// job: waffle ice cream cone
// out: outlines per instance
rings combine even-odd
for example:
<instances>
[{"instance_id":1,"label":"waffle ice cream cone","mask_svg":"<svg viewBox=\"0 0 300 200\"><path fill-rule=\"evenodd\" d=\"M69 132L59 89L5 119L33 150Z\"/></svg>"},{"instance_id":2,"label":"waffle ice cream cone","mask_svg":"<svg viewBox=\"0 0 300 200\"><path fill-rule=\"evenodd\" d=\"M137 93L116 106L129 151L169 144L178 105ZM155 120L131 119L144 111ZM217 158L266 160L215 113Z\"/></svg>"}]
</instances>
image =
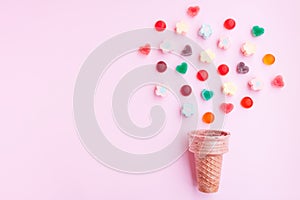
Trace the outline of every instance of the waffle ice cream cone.
<instances>
[{"instance_id":1,"label":"waffle ice cream cone","mask_svg":"<svg viewBox=\"0 0 300 200\"><path fill-rule=\"evenodd\" d=\"M197 130L199 131L194 131L189 134L189 151L194 152L197 183L199 191L207 193L213 193L218 191L219 187L221 173L223 154L228 152L228 141L230 134L226 132L222 131L212 130Z\"/></svg>"}]
</instances>

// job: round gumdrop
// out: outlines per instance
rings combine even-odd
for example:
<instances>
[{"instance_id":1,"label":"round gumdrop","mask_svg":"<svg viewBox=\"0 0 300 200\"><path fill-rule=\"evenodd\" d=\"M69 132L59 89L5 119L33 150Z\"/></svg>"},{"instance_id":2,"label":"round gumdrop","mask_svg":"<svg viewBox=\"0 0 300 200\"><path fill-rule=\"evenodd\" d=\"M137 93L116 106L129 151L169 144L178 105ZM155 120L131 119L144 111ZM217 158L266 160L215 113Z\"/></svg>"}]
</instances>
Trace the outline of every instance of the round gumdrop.
<instances>
[{"instance_id":1,"label":"round gumdrop","mask_svg":"<svg viewBox=\"0 0 300 200\"><path fill-rule=\"evenodd\" d=\"M228 18L230 19L226 19L224 23L224 27L229 30L231 30L235 27L236 23L234 19Z\"/></svg>"},{"instance_id":2,"label":"round gumdrop","mask_svg":"<svg viewBox=\"0 0 300 200\"><path fill-rule=\"evenodd\" d=\"M222 64L220 65L219 65L218 69L218 73L223 76L227 74L229 72L229 68L226 64Z\"/></svg>"},{"instance_id":3,"label":"round gumdrop","mask_svg":"<svg viewBox=\"0 0 300 200\"><path fill-rule=\"evenodd\" d=\"M165 30L166 28L166 23L164 21L160 20L156 22L155 25L155 29L160 32Z\"/></svg>"},{"instance_id":4,"label":"round gumdrop","mask_svg":"<svg viewBox=\"0 0 300 200\"><path fill-rule=\"evenodd\" d=\"M180 91L183 96L189 96L192 92L192 88L188 85L183 85L180 90Z\"/></svg>"},{"instance_id":5,"label":"round gumdrop","mask_svg":"<svg viewBox=\"0 0 300 200\"><path fill-rule=\"evenodd\" d=\"M241 102L241 106L247 109L252 107L253 105L253 101L250 97L246 96L247 97L242 98Z\"/></svg>"},{"instance_id":6,"label":"round gumdrop","mask_svg":"<svg viewBox=\"0 0 300 200\"><path fill-rule=\"evenodd\" d=\"M204 81L208 79L208 72L205 70L201 70L199 71L198 71L197 75L197 79L201 81Z\"/></svg>"},{"instance_id":7,"label":"round gumdrop","mask_svg":"<svg viewBox=\"0 0 300 200\"><path fill-rule=\"evenodd\" d=\"M271 65L275 62L275 58L274 55L270 54L266 54L263 58L263 63L267 65Z\"/></svg>"},{"instance_id":8,"label":"round gumdrop","mask_svg":"<svg viewBox=\"0 0 300 200\"><path fill-rule=\"evenodd\" d=\"M202 121L205 123L209 124L213 122L215 118L214 114L211 112L206 112L202 117Z\"/></svg>"},{"instance_id":9,"label":"round gumdrop","mask_svg":"<svg viewBox=\"0 0 300 200\"><path fill-rule=\"evenodd\" d=\"M156 65L156 70L161 73L165 72L167 69L167 64L163 61L159 61Z\"/></svg>"}]
</instances>

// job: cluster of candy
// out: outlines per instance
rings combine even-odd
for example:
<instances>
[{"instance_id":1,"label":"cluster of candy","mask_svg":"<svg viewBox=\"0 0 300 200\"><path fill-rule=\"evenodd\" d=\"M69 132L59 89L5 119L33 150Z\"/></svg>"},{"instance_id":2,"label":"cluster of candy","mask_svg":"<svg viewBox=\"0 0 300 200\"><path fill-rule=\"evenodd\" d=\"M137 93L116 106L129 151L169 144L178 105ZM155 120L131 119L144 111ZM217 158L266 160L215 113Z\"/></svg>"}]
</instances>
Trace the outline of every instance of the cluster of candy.
<instances>
[{"instance_id":1,"label":"cluster of candy","mask_svg":"<svg viewBox=\"0 0 300 200\"><path fill-rule=\"evenodd\" d=\"M250 42L244 42L240 48L242 55L247 56L251 56L256 53L256 45ZM198 31L198 35L205 40L209 38L213 34L213 30L209 24L202 24ZM232 96L237 92L237 87L231 82L224 82L221 89L224 95L228 96ZM203 63L211 63L215 58L215 53L209 49L200 52L200 61ZM254 91L260 91L263 87L263 81L258 78L253 78L248 83L249 88ZM226 50L230 48L230 38L227 36L221 36L217 42L217 47L221 49ZM182 21L176 23L175 32L178 34L185 34L188 32L189 28L188 24ZM191 104L184 104L182 107L181 112L186 118L196 113ZM236 74L245 74L249 72L249 67L243 62L239 62L236 66ZM278 74L271 82L272 86L279 88L284 87L284 82L282 76ZM253 101L250 97L246 96L241 99L240 103L242 107L247 109L252 107ZM214 96L214 92L203 88L200 95L203 100L208 101ZM264 28L257 26L253 26L251 31L252 37L258 37L264 34ZM271 54L267 54L262 58L262 62L266 65L272 65L275 61L275 56ZM230 69L225 63L218 66L217 71L220 76L224 76L227 75ZM226 114L230 113L235 106L231 103L222 103L219 108ZM172 46L169 42L163 41L160 45L160 50L164 53L172 52ZM230 30L235 29L236 23L234 19L229 18L224 21L224 28ZM209 75L207 71L203 69L197 72L196 76L199 81L205 81L208 79ZM215 119L213 112L206 112L202 117L203 122L208 123L212 123ZM176 71L181 74L185 74L189 68L187 62L183 62L176 67ZM187 9L187 14L191 17L195 17L200 10L199 6L192 6ZM184 96L189 96L192 92L192 88L188 85L183 85L180 89L181 94ZM160 73L167 71L167 64L163 61L159 61L156 66L156 70ZM154 24L155 29L160 32L165 30L167 26L165 22L160 20ZM155 86L155 94L162 97L166 95L167 89L161 86ZM187 44L181 52L181 56L191 56L193 53L191 46ZM139 48L139 52L145 55L149 54L151 49L151 45L147 44Z\"/></svg>"}]
</instances>

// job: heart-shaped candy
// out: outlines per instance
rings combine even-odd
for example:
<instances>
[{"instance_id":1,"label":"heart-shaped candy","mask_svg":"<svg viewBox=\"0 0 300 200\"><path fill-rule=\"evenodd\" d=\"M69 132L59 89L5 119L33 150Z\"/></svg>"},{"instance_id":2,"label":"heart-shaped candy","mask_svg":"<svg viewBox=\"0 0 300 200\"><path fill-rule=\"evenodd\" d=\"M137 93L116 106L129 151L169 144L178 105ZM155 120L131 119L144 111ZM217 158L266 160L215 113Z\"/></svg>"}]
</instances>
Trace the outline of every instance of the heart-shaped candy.
<instances>
[{"instance_id":1,"label":"heart-shaped candy","mask_svg":"<svg viewBox=\"0 0 300 200\"><path fill-rule=\"evenodd\" d=\"M283 78L281 75L277 75L272 81L272 83L271 81L272 86L280 88L284 87L284 83Z\"/></svg>"},{"instance_id":2,"label":"heart-shaped candy","mask_svg":"<svg viewBox=\"0 0 300 200\"><path fill-rule=\"evenodd\" d=\"M249 67L245 65L245 63L244 62L240 62L240 64L239 62L236 69L237 73L241 74L245 74L249 72Z\"/></svg>"},{"instance_id":3,"label":"heart-shaped candy","mask_svg":"<svg viewBox=\"0 0 300 200\"><path fill-rule=\"evenodd\" d=\"M203 91L202 89L201 96L205 101L206 101L210 100L213 96L214 95L213 91L208 90L204 89Z\"/></svg>"},{"instance_id":4,"label":"heart-shaped candy","mask_svg":"<svg viewBox=\"0 0 300 200\"><path fill-rule=\"evenodd\" d=\"M253 26L252 30L251 31L251 32L253 36L253 37L257 37L263 35L264 33L264 28L257 26Z\"/></svg>"},{"instance_id":5,"label":"heart-shaped candy","mask_svg":"<svg viewBox=\"0 0 300 200\"><path fill-rule=\"evenodd\" d=\"M139 50L140 53L144 55L148 55L150 53L151 49L151 48L150 44L145 44L145 45L140 47Z\"/></svg>"},{"instance_id":6,"label":"heart-shaped candy","mask_svg":"<svg viewBox=\"0 0 300 200\"><path fill-rule=\"evenodd\" d=\"M188 8L187 13L189 16L193 17L197 15L200 9L200 7L198 6L192 6Z\"/></svg>"},{"instance_id":7,"label":"heart-shaped candy","mask_svg":"<svg viewBox=\"0 0 300 200\"><path fill-rule=\"evenodd\" d=\"M234 107L235 106L231 103L223 103L220 105L220 109L226 114L230 113L233 109Z\"/></svg>"},{"instance_id":8,"label":"heart-shaped candy","mask_svg":"<svg viewBox=\"0 0 300 200\"><path fill-rule=\"evenodd\" d=\"M182 74L185 74L187 71L188 66L186 62L184 62L182 63L176 67L176 71Z\"/></svg>"},{"instance_id":9,"label":"heart-shaped candy","mask_svg":"<svg viewBox=\"0 0 300 200\"><path fill-rule=\"evenodd\" d=\"M181 55L184 56L191 56L192 54L192 49L190 45L185 45L184 49L181 51Z\"/></svg>"}]
</instances>

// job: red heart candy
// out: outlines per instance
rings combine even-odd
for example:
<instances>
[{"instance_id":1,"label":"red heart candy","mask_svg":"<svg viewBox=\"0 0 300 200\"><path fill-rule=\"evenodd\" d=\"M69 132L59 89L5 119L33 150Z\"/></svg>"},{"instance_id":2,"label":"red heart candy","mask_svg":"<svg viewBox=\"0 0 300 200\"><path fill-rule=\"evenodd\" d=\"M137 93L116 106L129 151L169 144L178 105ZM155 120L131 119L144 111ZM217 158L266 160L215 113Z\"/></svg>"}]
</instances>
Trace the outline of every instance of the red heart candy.
<instances>
[{"instance_id":1,"label":"red heart candy","mask_svg":"<svg viewBox=\"0 0 300 200\"><path fill-rule=\"evenodd\" d=\"M146 55L148 55L150 53L151 49L151 48L150 44L145 44L145 45L140 47L139 50L140 53Z\"/></svg>"},{"instance_id":2,"label":"red heart candy","mask_svg":"<svg viewBox=\"0 0 300 200\"><path fill-rule=\"evenodd\" d=\"M220 108L223 112L227 114L231 112L233 110L234 106L232 103L222 103L220 106Z\"/></svg>"},{"instance_id":3,"label":"red heart candy","mask_svg":"<svg viewBox=\"0 0 300 200\"><path fill-rule=\"evenodd\" d=\"M282 88L284 85L283 77L281 75L277 75L272 81L271 84L275 87Z\"/></svg>"},{"instance_id":4,"label":"red heart candy","mask_svg":"<svg viewBox=\"0 0 300 200\"><path fill-rule=\"evenodd\" d=\"M195 7L192 6L188 8L187 13L189 16L193 17L197 15L200 9L200 7L198 6L193 6Z\"/></svg>"}]
</instances>

